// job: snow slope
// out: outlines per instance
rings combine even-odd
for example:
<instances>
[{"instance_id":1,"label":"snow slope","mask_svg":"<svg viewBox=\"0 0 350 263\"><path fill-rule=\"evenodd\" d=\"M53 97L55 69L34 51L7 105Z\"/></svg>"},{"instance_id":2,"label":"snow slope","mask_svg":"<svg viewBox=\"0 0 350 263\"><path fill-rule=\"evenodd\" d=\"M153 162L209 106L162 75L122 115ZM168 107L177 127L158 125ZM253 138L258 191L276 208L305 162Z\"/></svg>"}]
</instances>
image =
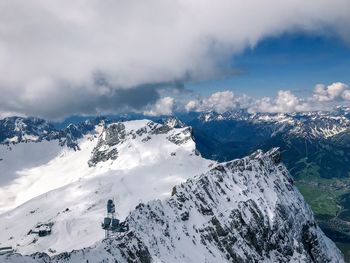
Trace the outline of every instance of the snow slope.
<instances>
[{"instance_id":1,"label":"snow slope","mask_svg":"<svg viewBox=\"0 0 350 263\"><path fill-rule=\"evenodd\" d=\"M190 127L174 128L172 124L162 125L146 120L140 120L106 125L102 124L96 127L95 133L87 135L78 142L80 150L76 152L73 148L62 147L56 156L39 165L14 171L18 177L0 187L0 246L14 246L17 252L28 254L40 251L52 254L86 247L103 238L104 234L99 224L105 213L105 206L108 199L113 198L117 204L118 217L122 219L139 203L158 198L162 199L169 197L173 186L182 182L191 176L207 171L213 162L200 157L195 149L195 144L191 136ZM53 223L52 235L40 238L28 232L39 223ZM32 154L28 152L28 159ZM6 165L6 157L3 164Z\"/></svg>"},{"instance_id":2,"label":"snow slope","mask_svg":"<svg viewBox=\"0 0 350 263\"><path fill-rule=\"evenodd\" d=\"M125 234L105 239L88 248L58 255L53 257L40 253L24 257L17 254L0 257L3 262L39 263L82 262L165 262L170 263L181 262L186 263L209 262L213 263L220 262L334 262L341 263L345 261L333 242L328 239L316 224L312 212L294 185L289 173L281 162L279 150L273 149L266 153L258 151L248 157L216 165L209 171L199 176L189 179L173 189L172 196L162 201L154 200L137 206L126 219L131 229Z\"/></svg>"},{"instance_id":3,"label":"snow slope","mask_svg":"<svg viewBox=\"0 0 350 263\"><path fill-rule=\"evenodd\" d=\"M17 172L39 166L45 164L58 155L62 148L59 144L58 139L53 141L43 141L39 143L32 142L9 145L0 144L0 187L5 185L12 181L20 176ZM2 196L0 199L0 204L3 199Z\"/></svg>"}]
</instances>

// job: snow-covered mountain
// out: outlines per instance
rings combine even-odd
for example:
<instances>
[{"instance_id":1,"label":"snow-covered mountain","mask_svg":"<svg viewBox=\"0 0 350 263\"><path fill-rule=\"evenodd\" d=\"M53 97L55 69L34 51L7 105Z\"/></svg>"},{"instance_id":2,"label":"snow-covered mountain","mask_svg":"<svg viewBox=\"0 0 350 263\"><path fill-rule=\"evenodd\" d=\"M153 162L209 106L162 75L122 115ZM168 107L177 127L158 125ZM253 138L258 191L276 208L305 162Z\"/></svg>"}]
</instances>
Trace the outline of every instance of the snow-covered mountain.
<instances>
[{"instance_id":1,"label":"snow-covered mountain","mask_svg":"<svg viewBox=\"0 0 350 263\"><path fill-rule=\"evenodd\" d=\"M46 262L192 262L344 262L339 251L317 226L310 209L296 188L286 168L280 161L280 153L276 148L266 153L259 151L245 158L215 165L212 169L173 188L171 197L140 204L125 218L131 228L127 233L99 241L91 247L50 257L45 254L37 253L30 256L10 255L0 258L4 262Z\"/></svg>"},{"instance_id":2,"label":"snow-covered mountain","mask_svg":"<svg viewBox=\"0 0 350 263\"><path fill-rule=\"evenodd\" d=\"M175 122L169 122L163 125L146 120L128 122L97 125L94 132L87 134L77 141L78 149L60 145L58 140L12 144L10 150L8 145L2 145L1 152L0 172L3 179L0 189L0 246L11 246L21 253L32 253L41 251L53 254L86 247L103 238L104 234L99 224L105 213L105 204L108 199L113 198L117 204L118 217L123 220L138 203L158 198L163 199L170 196L172 187L194 175L207 171L214 162L201 157L196 151L190 127L174 128ZM27 233L41 224L53 224L52 235L42 238Z\"/></svg>"},{"instance_id":3,"label":"snow-covered mountain","mask_svg":"<svg viewBox=\"0 0 350 263\"><path fill-rule=\"evenodd\" d=\"M0 120L0 143L5 144L34 141L39 141L44 139L49 140L53 139L58 138L58 133L52 125L42 119L30 117L26 118L22 117L8 117Z\"/></svg>"},{"instance_id":4,"label":"snow-covered mountain","mask_svg":"<svg viewBox=\"0 0 350 263\"><path fill-rule=\"evenodd\" d=\"M328 138L350 130L350 108L344 107L339 107L333 110L329 111L295 112L296 113L249 113L244 110L230 111L222 113L210 112L204 112L199 115L198 119L204 122L233 121L242 121L262 126L273 136L282 132L290 134L294 136L298 136L306 138Z\"/></svg>"},{"instance_id":5,"label":"snow-covered mountain","mask_svg":"<svg viewBox=\"0 0 350 263\"><path fill-rule=\"evenodd\" d=\"M57 129L54 125L43 119L31 117L8 117L0 120L0 145L6 145L10 146L16 144L24 142L37 142L58 140L60 145L66 145L77 150L77 140L83 137L86 133L91 132L94 128L101 120L101 118L92 118L77 124L70 124L61 129Z\"/></svg>"},{"instance_id":6,"label":"snow-covered mountain","mask_svg":"<svg viewBox=\"0 0 350 263\"><path fill-rule=\"evenodd\" d=\"M251 262L342 262L339 251L317 226L310 209L294 186L286 168L280 162L279 152L274 150L265 154L259 151L245 158L220 164L202 157L197 151L198 133L177 118L164 119L161 124L148 120L117 122L100 119L86 121L59 129L44 121L15 117L1 123L1 127L7 131L0 146L0 246L12 246L17 253L28 255L40 252L34 256L23 257L19 255L3 256L0 262L67 262L101 262L114 259L123 262L131 258L136 262L206 262L230 262L234 261ZM100 224L105 214L106 201L112 198L117 204L117 217L128 222L131 230L125 234L106 240ZM48 236L40 237L32 232L41 226L50 226L52 231ZM17 136L17 140L5 140Z\"/></svg>"},{"instance_id":7,"label":"snow-covered mountain","mask_svg":"<svg viewBox=\"0 0 350 263\"><path fill-rule=\"evenodd\" d=\"M170 117L159 119L162 123L180 127L195 123L196 120L202 123L210 123L230 121L244 122L259 127L271 136L283 133L313 139L321 138L326 139L349 131L350 127L350 108L344 107L339 107L329 111L321 111L286 113L249 113L245 110L239 110L229 111L222 113L212 112L205 112L192 115L190 114L183 114L179 116L181 118ZM61 145L67 145L73 148L77 148L77 140L81 138L86 134L94 130L94 127L104 119L106 123L112 123L122 120L133 120L142 118L142 115L131 115L114 116L110 118L92 118L76 123L71 123L62 128L57 128L52 124L42 119L30 117L8 117L0 120L0 144L12 145L17 143L26 142L37 142L44 141L59 140Z\"/></svg>"}]
</instances>

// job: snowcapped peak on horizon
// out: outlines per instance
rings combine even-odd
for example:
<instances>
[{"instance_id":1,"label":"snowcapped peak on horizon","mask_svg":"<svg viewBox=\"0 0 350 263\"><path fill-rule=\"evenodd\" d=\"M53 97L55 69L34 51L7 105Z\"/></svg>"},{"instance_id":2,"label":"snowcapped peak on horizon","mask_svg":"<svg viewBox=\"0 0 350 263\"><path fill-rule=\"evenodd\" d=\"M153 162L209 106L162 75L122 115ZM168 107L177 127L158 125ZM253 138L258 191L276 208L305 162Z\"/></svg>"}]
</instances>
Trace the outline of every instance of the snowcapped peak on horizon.
<instances>
[{"instance_id":1,"label":"snowcapped peak on horizon","mask_svg":"<svg viewBox=\"0 0 350 263\"><path fill-rule=\"evenodd\" d=\"M350 121L349 108L345 107L338 107L330 111L315 111L303 112L281 113L274 113L260 112L250 113L247 111L242 110L234 111L229 111L222 113L212 112L214 111L200 113L197 119L204 123L227 122L241 122L258 126L261 126L273 136L282 132L293 135L305 138L320 139L326 139L343 133L350 130Z\"/></svg>"}]
</instances>

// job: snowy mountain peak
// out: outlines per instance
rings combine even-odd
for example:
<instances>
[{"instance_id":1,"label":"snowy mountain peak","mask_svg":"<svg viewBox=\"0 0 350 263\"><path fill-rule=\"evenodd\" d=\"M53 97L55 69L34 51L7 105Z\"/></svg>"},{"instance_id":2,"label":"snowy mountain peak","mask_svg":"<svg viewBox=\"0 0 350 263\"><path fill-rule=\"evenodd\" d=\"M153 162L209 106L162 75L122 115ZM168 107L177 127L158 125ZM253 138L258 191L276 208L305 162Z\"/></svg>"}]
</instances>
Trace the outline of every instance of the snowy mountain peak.
<instances>
[{"instance_id":1,"label":"snowy mountain peak","mask_svg":"<svg viewBox=\"0 0 350 263\"><path fill-rule=\"evenodd\" d=\"M190 179L174 188L171 197L162 201L156 200L139 204L126 219L130 227L129 232L96 243L91 247L50 257L42 253L24 257L18 255L13 255L2 258L3 262L97 262L115 261L122 262L182 262L186 263L203 262L344 262L341 254L334 244L323 233L318 227L308 206L294 185L286 168L280 161L280 154L277 148L265 153L259 151L245 158L219 164L201 175Z\"/></svg>"},{"instance_id":2,"label":"snowy mountain peak","mask_svg":"<svg viewBox=\"0 0 350 263\"><path fill-rule=\"evenodd\" d=\"M67 146L73 149L77 150L79 149L77 141L86 134L94 130L95 126L101 121L101 118L94 118L80 123L74 124L70 123L65 127L58 129L54 125L43 119L32 117L8 117L0 120L0 145L7 145L12 146L23 142L28 143L35 142L52 141L56 140L60 146Z\"/></svg>"},{"instance_id":3,"label":"snowy mountain peak","mask_svg":"<svg viewBox=\"0 0 350 263\"><path fill-rule=\"evenodd\" d=\"M26 254L38 251L54 254L75 249L80 249L102 239L105 234L101 230L100 223L105 213L105 204L107 200L112 198L116 201L118 218L124 219L139 202L146 202L153 199L163 199L170 196L173 186L182 182L190 177L208 170L215 162L203 158L197 154L195 144L191 136L191 131L190 127L178 128L160 124L147 120L140 120L105 124L101 123L95 127L95 131L86 135L77 141L80 150L75 150L69 147L55 148L54 155L39 164L31 164L14 171L14 177L0 187L0 246L12 245L18 252ZM13 147L12 151L4 151L4 160L0 162L0 168L9 166L12 159L6 157L9 153L16 154L18 150L26 153L25 158L31 157L31 147L43 145L38 143L18 144ZM52 232L50 236L40 238L28 233L42 224L52 224ZM74 240L67 243L63 240ZM19 224L13 225L14 220Z\"/></svg>"},{"instance_id":4,"label":"snowy mountain peak","mask_svg":"<svg viewBox=\"0 0 350 263\"><path fill-rule=\"evenodd\" d=\"M182 121L175 117L169 117L163 121L164 124L170 127L175 128L181 128L186 126L186 124L182 122Z\"/></svg>"},{"instance_id":5,"label":"snowy mountain peak","mask_svg":"<svg viewBox=\"0 0 350 263\"><path fill-rule=\"evenodd\" d=\"M0 120L0 143L5 144L15 143L22 142L39 141L45 138L49 140L58 135L58 133L53 126L44 120L38 118L30 117L8 117Z\"/></svg>"},{"instance_id":6,"label":"snowy mountain peak","mask_svg":"<svg viewBox=\"0 0 350 263\"><path fill-rule=\"evenodd\" d=\"M180 128L173 128L178 124L172 120L164 124L160 124L147 120L139 120L137 121L131 121L123 123L122 122L109 124L103 130L100 135L96 147L92 150L92 155L89 161L89 166L95 166L100 162L104 162L110 160L116 160L118 157L118 149L123 148L127 144L129 148L136 143L141 143L148 144L148 141L155 138L159 139L163 138L179 146L184 144L192 140L190 127ZM192 149L194 152L195 148Z\"/></svg>"}]
</instances>

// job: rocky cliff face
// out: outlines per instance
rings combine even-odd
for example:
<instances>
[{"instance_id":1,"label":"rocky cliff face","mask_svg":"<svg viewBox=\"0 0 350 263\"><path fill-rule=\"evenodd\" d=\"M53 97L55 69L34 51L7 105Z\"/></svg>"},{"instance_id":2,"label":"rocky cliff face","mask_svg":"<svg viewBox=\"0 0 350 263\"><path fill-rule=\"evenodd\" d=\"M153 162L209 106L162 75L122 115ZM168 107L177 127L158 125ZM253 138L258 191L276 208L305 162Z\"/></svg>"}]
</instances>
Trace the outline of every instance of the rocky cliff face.
<instances>
[{"instance_id":1,"label":"rocky cliff face","mask_svg":"<svg viewBox=\"0 0 350 263\"><path fill-rule=\"evenodd\" d=\"M0 120L0 144L6 144L24 142L46 140L51 140L56 138L59 136L59 132L50 124L44 120L38 118L28 117L30 118L18 117L8 117Z\"/></svg>"},{"instance_id":2,"label":"rocky cliff face","mask_svg":"<svg viewBox=\"0 0 350 263\"><path fill-rule=\"evenodd\" d=\"M139 137L143 143L145 143L150 140L153 135L164 135L168 141L180 146L191 140L192 140L191 128L187 127L180 129L173 128L178 125L174 120L170 119L164 124L159 124L152 121L148 121L145 126L139 127L135 129L126 129L124 122L113 123L106 126L100 135L96 147L93 149L91 158L88 162L89 166L95 166L100 162L104 162L110 160L116 160L118 157L118 147L125 142L134 140Z\"/></svg>"},{"instance_id":3,"label":"rocky cliff face","mask_svg":"<svg viewBox=\"0 0 350 263\"><path fill-rule=\"evenodd\" d=\"M86 134L94 130L95 126L101 121L101 118L96 118L75 124L69 124L68 126L61 129L54 127L54 125L43 119L32 117L8 117L0 120L0 144L11 145L20 143L37 142L57 140L61 146L65 145L78 151L79 148L77 140L81 138Z\"/></svg>"},{"instance_id":4,"label":"rocky cliff face","mask_svg":"<svg viewBox=\"0 0 350 263\"><path fill-rule=\"evenodd\" d=\"M203 174L174 187L171 197L163 201L157 200L138 205L127 218L130 228L127 233L98 242L92 247L50 257L45 254L35 254L30 256L12 255L2 257L0 262L343 262L342 255L336 247L317 226L310 209L296 188L286 168L280 161L280 153L276 148L266 153L258 151L248 157L220 164Z\"/></svg>"}]
</instances>

